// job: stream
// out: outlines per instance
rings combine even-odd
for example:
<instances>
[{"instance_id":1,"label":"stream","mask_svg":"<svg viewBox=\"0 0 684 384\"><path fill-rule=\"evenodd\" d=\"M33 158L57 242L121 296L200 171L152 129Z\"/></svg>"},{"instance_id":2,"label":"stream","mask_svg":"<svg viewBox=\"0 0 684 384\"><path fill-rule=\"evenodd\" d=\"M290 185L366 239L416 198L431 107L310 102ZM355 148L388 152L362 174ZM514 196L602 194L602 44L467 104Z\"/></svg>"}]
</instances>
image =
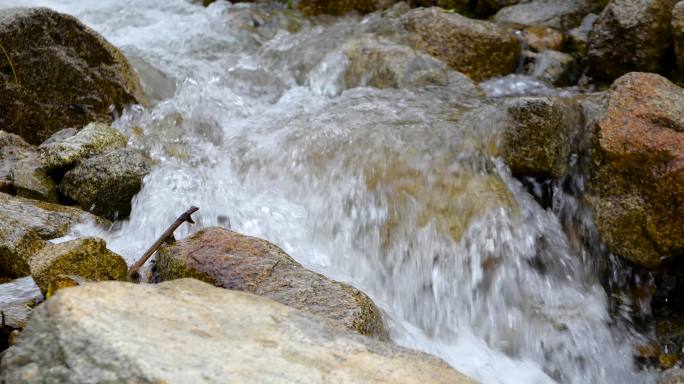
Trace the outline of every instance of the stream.
<instances>
[{"instance_id":1,"label":"stream","mask_svg":"<svg viewBox=\"0 0 684 384\"><path fill-rule=\"evenodd\" d=\"M200 207L194 227L184 226L175 233L179 239L207 226L221 226L275 242L306 267L364 290L381 307L393 342L439 356L460 371L486 384L513 383L623 384L655 382L651 374L634 372L634 347L643 339L628 324L616 324L609 314L608 298L590 249L581 244L560 217L560 209L578 221L591 221L570 194L555 193L554 210L541 207L495 154L504 120L497 96L563 93L520 75L491 80L481 85L489 96L477 96L454 85L400 89L346 86L343 74L348 64L341 47L353 38L392 35L390 16L307 19L287 9L255 9L252 5L217 2L206 8L185 0L0 0L0 7L46 6L75 16L123 50L140 75L151 105L127 109L113 125L130 135L133 145L147 150L157 163L134 201L131 218L108 230L81 224L73 236L94 235L106 239L109 247L133 263L179 214L192 205Z\"/></svg>"}]
</instances>

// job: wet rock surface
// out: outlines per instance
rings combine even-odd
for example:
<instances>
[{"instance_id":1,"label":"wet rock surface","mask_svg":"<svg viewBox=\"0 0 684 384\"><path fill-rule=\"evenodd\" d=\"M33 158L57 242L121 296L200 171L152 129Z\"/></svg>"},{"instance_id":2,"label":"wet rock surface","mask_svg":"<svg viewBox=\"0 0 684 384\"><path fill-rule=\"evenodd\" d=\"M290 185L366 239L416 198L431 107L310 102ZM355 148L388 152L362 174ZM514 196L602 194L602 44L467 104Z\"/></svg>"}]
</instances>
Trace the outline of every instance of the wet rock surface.
<instances>
[{"instance_id":1,"label":"wet rock surface","mask_svg":"<svg viewBox=\"0 0 684 384\"><path fill-rule=\"evenodd\" d=\"M29 259L48 243L40 238L36 232L17 221L10 218L5 218L0 223L0 276L7 278L19 278L30 274Z\"/></svg>"},{"instance_id":2,"label":"wet rock surface","mask_svg":"<svg viewBox=\"0 0 684 384\"><path fill-rule=\"evenodd\" d=\"M23 329L26 325L32 308L43 300L43 296L31 277L23 277L0 285L0 312L3 316L4 323L0 324L0 328L6 327L14 329Z\"/></svg>"},{"instance_id":3,"label":"wet rock surface","mask_svg":"<svg viewBox=\"0 0 684 384\"><path fill-rule=\"evenodd\" d=\"M61 275L75 275L92 281L111 280L127 280L127 264L121 256L107 249L105 240L94 238L82 238L55 244L48 244L30 258L29 263L31 275L43 294L47 294L50 283Z\"/></svg>"},{"instance_id":4,"label":"wet rock surface","mask_svg":"<svg viewBox=\"0 0 684 384\"><path fill-rule=\"evenodd\" d=\"M534 64L529 72L530 75L534 77L556 86L568 86L576 84L581 74L581 69L575 58L571 55L566 53L549 50L536 54Z\"/></svg>"},{"instance_id":5,"label":"wet rock surface","mask_svg":"<svg viewBox=\"0 0 684 384\"><path fill-rule=\"evenodd\" d=\"M125 106L143 101L137 77L125 58L118 50L72 16L61 14L45 8L13 8L0 10L0 40L11 58L11 67L4 70L9 64L4 59L0 76L3 80L0 90L0 107L4 111L0 118L0 127L10 132L20 135L30 143L37 145L57 131L70 126L83 126L92 121L101 120L112 121L110 105L115 105L119 111Z\"/></svg>"},{"instance_id":6,"label":"wet rock surface","mask_svg":"<svg viewBox=\"0 0 684 384\"><path fill-rule=\"evenodd\" d=\"M516 68L521 49L519 41L511 30L486 21L470 19L455 13L446 13L442 9L434 7L423 9L415 9L403 15L403 22L407 30L415 33L413 44L419 49L432 55L443 61L450 67L465 74L475 81L479 81L491 77L504 75L513 72Z\"/></svg>"},{"instance_id":7,"label":"wet rock surface","mask_svg":"<svg viewBox=\"0 0 684 384\"><path fill-rule=\"evenodd\" d=\"M665 57L672 45L671 34L672 27L671 22L672 9L677 0L661 0L645 1L623 0L612 0L605 8L598 19L594 24L588 38L588 62L589 74L597 80L610 81L630 71L660 72L663 68Z\"/></svg>"},{"instance_id":8,"label":"wet rock surface","mask_svg":"<svg viewBox=\"0 0 684 384\"><path fill-rule=\"evenodd\" d=\"M219 289L192 279L183 279L151 286L112 282L95 283L64 290L36 309L18 344L6 351L0 366L0 381L13 383L152 382L170 383L232 381L244 383L319 383L330 379L338 383L475 383L436 358L354 334L324 320L264 298L241 292ZM141 311L140 307L154 310Z\"/></svg>"},{"instance_id":9,"label":"wet rock surface","mask_svg":"<svg viewBox=\"0 0 684 384\"><path fill-rule=\"evenodd\" d=\"M348 328L369 336L385 337L380 311L364 293L348 285L334 281L303 267L278 247L264 240L246 236L220 228L208 228L191 237L160 249L156 264L158 278L162 281L187 277L193 277L223 288L244 291L267 297L286 305L328 318Z\"/></svg>"},{"instance_id":10,"label":"wet rock surface","mask_svg":"<svg viewBox=\"0 0 684 384\"><path fill-rule=\"evenodd\" d=\"M509 100L504 105L509 116L509 122L502 134L502 156L514 174L560 178L568 173L569 158L574 149L575 139L578 133L578 128L582 121L582 113L578 105L569 100L549 97L522 97Z\"/></svg>"},{"instance_id":11,"label":"wet rock surface","mask_svg":"<svg viewBox=\"0 0 684 384\"><path fill-rule=\"evenodd\" d=\"M66 173L59 187L59 191L80 204L83 208L100 216L113 220L122 219L128 216L131 210L132 199L138 193L142 187L143 178L150 172L151 160L141 151L133 149L122 149L109 152L89 158Z\"/></svg>"},{"instance_id":12,"label":"wet rock surface","mask_svg":"<svg viewBox=\"0 0 684 384\"><path fill-rule=\"evenodd\" d=\"M670 257L683 253L684 244L684 90L659 75L643 73L630 73L615 81L607 96L607 106L602 115L594 125L594 137L592 145L592 170L590 179L588 201L592 205L596 224L604 240L615 253L642 265L653 267Z\"/></svg>"}]
</instances>

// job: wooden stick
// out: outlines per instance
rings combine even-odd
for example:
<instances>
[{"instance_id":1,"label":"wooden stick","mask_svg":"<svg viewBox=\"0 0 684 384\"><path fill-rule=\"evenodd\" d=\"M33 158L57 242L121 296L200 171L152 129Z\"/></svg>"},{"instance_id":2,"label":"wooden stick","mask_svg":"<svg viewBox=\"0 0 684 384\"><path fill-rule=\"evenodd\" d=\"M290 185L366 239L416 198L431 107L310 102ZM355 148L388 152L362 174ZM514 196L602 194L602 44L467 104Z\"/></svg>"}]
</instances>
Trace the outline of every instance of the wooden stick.
<instances>
[{"instance_id":1,"label":"wooden stick","mask_svg":"<svg viewBox=\"0 0 684 384\"><path fill-rule=\"evenodd\" d=\"M139 278L139 270L145 263L157 250L166 239L173 235L174 232L182 223L187 222L191 224L195 223L191 216L194 212L199 211L198 207L193 206L178 217L147 251L143 255L136 263L132 265L128 272L129 278L133 281L137 281Z\"/></svg>"}]
</instances>

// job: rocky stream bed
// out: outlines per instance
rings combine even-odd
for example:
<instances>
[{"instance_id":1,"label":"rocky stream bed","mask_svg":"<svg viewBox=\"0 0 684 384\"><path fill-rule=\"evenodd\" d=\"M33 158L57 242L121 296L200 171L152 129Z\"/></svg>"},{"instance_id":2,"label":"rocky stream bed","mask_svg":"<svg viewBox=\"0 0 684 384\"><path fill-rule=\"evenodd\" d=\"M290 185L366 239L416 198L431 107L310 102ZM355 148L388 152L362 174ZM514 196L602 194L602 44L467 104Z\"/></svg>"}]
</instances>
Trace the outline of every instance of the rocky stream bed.
<instances>
[{"instance_id":1,"label":"rocky stream bed","mask_svg":"<svg viewBox=\"0 0 684 384\"><path fill-rule=\"evenodd\" d=\"M116 1L0 0L0 383L476 383L491 384L684 383L684 159L684 0L318 0L241 2L180 0ZM164 242L134 283L127 270L178 216L192 205L201 209Z\"/></svg>"}]
</instances>

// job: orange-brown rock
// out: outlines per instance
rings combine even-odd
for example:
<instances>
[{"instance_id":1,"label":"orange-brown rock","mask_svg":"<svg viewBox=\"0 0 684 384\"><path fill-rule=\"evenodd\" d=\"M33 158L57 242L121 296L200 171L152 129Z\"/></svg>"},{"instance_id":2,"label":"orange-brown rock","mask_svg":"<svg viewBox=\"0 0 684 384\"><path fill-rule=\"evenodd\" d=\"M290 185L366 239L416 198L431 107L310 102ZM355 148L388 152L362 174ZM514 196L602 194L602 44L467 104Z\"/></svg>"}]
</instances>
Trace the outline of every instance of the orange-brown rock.
<instances>
[{"instance_id":1,"label":"orange-brown rock","mask_svg":"<svg viewBox=\"0 0 684 384\"><path fill-rule=\"evenodd\" d=\"M524 29L523 34L525 41L530 48L538 52L549 50L561 51L565 40L565 37L563 33L555 29L542 26L531 26Z\"/></svg>"},{"instance_id":2,"label":"orange-brown rock","mask_svg":"<svg viewBox=\"0 0 684 384\"><path fill-rule=\"evenodd\" d=\"M360 291L348 285L334 281L303 267L277 246L265 240L246 236L221 228L208 228L191 237L161 248L157 258L157 275L160 281L190 277L198 279L223 288L244 291L267 297L286 305L311 312L331 319L362 334L382 337L385 333L378 310L370 298Z\"/></svg>"},{"instance_id":3,"label":"orange-brown rock","mask_svg":"<svg viewBox=\"0 0 684 384\"><path fill-rule=\"evenodd\" d=\"M616 80L607 95L605 109L594 125L592 144L592 169L589 181L588 201L592 206L597 227L604 241L614 253L645 266L652 267L673 256L684 254L684 90L659 75L647 73L629 73Z\"/></svg>"}]
</instances>

